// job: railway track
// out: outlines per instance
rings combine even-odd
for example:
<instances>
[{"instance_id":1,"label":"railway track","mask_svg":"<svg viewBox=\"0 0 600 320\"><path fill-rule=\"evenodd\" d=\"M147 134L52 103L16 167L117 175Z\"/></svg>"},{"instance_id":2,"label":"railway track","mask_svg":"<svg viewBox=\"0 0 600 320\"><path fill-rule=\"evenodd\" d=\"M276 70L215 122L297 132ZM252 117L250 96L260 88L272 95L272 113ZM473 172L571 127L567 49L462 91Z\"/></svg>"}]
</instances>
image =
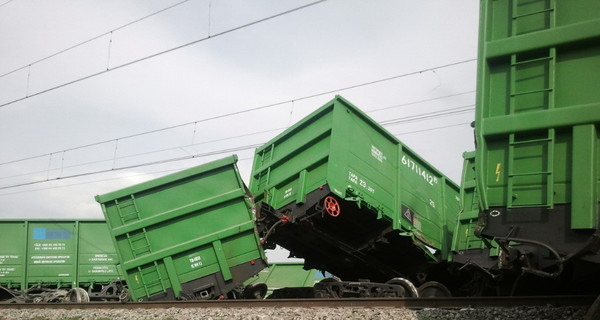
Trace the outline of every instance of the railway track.
<instances>
[{"instance_id":1,"label":"railway track","mask_svg":"<svg viewBox=\"0 0 600 320\"><path fill-rule=\"evenodd\" d=\"M529 297L480 297L422 298L366 298L352 299L348 298L342 299L276 299L254 300L227 300L148 302L126 303L104 302L74 303L36 303L18 304L0 303L0 309L157 309L180 308L281 308L344 307L373 308L377 307L417 309L430 308L473 308L496 307L545 306L561 307L568 306L590 306L596 298L595 296L533 296Z\"/></svg>"}]
</instances>

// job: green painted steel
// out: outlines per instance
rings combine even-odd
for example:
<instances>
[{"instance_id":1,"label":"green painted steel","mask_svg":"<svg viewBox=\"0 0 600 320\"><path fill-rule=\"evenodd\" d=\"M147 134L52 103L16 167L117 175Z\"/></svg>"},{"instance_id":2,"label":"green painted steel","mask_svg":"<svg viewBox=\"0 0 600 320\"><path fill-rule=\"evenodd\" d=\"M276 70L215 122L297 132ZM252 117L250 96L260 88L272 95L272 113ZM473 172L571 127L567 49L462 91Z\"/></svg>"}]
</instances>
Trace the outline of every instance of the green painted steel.
<instances>
[{"instance_id":1,"label":"green painted steel","mask_svg":"<svg viewBox=\"0 0 600 320\"><path fill-rule=\"evenodd\" d=\"M355 106L340 96L335 98L267 143L256 150L250 184L250 190L257 204L264 202L277 210L292 203L302 204L308 195L326 185L335 195L362 208L367 208L377 212L378 217L389 221L393 229L414 238L425 254L431 253L426 245L439 251L443 260L447 256L459 206L459 190L455 184Z\"/></svg>"},{"instance_id":2,"label":"green painted steel","mask_svg":"<svg viewBox=\"0 0 600 320\"><path fill-rule=\"evenodd\" d=\"M122 278L117 266L118 262L117 254L112 242L107 225L103 220L0 220L0 233L2 237L0 244L0 285L7 288L21 290L33 287L48 287L57 288L88 287L94 284L101 285L109 283L113 280Z\"/></svg>"},{"instance_id":3,"label":"green painted steel","mask_svg":"<svg viewBox=\"0 0 600 320\"><path fill-rule=\"evenodd\" d=\"M600 140L599 136L600 112L600 91L598 87L600 69L600 2L593 0L568 1L554 0L499 0L495 1L485 0L481 2L481 17L476 118L477 154L477 184L481 193L482 209L504 206L508 209L531 208L553 209L557 205L570 205L572 209L569 222L572 229L596 229L599 222L598 200L600 175Z\"/></svg>"},{"instance_id":4,"label":"green painted steel","mask_svg":"<svg viewBox=\"0 0 600 320\"><path fill-rule=\"evenodd\" d=\"M476 250L479 252L487 252L482 250L488 248L491 256L498 256L498 246L496 243L482 240L478 235L482 226L479 219L480 207L480 201L476 186L475 152L463 152L464 163L461 182L461 207L454 233L453 232L452 251L455 254L465 254L467 250ZM450 256L449 260L454 260L454 256Z\"/></svg>"},{"instance_id":5,"label":"green painted steel","mask_svg":"<svg viewBox=\"0 0 600 320\"><path fill-rule=\"evenodd\" d=\"M212 294L218 296L239 285L266 265L264 255L255 231L252 207L237 168L237 156L231 156L160 178L95 197L101 205L118 252L129 288L134 299L148 299L170 292L176 297L183 295L187 298L194 297L196 288L185 288L194 285L194 281L211 276L216 277L213 282ZM233 274L232 269L250 267L252 274ZM207 293L200 293L204 299Z\"/></svg>"},{"instance_id":6,"label":"green painted steel","mask_svg":"<svg viewBox=\"0 0 600 320\"><path fill-rule=\"evenodd\" d=\"M265 283L268 288L266 296L267 297L275 290L283 288L296 287L311 287L326 277L319 271L314 269L306 270L305 271L303 263L290 262L284 263L274 263L269 265L268 268L263 269L258 275L248 280L245 284Z\"/></svg>"}]
</instances>

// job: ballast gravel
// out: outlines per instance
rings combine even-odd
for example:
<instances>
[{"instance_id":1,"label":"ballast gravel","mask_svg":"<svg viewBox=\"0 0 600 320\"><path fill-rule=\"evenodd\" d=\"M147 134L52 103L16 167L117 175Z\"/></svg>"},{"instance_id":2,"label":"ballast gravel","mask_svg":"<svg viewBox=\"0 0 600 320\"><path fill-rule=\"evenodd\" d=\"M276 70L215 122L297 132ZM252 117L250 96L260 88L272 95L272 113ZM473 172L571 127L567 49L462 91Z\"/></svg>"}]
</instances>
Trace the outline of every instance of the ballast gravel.
<instances>
[{"instance_id":1,"label":"ballast gravel","mask_svg":"<svg viewBox=\"0 0 600 320\"><path fill-rule=\"evenodd\" d=\"M568 320L583 319L587 309L582 307L552 307L538 307L455 309L431 309L413 310L401 308L191 308L183 309L179 308L159 309L76 309L72 310L52 309L3 309L0 313L0 320L120 320L124 319L137 320L160 320L193 319L217 320L226 319L244 319L253 320L272 319L295 320L313 319L326 320L364 320L371 319L422 320L455 319L466 320L506 320L510 319L527 320L531 319L550 320Z\"/></svg>"}]
</instances>

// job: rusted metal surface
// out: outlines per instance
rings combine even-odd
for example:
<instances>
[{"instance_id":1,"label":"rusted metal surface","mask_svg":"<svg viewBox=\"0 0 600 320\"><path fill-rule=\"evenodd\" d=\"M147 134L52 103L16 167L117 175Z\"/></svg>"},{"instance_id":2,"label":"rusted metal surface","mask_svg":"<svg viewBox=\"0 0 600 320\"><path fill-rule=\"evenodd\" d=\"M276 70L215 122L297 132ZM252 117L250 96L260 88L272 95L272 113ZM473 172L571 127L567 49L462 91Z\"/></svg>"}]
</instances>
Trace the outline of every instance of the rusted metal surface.
<instances>
[{"instance_id":1,"label":"rusted metal surface","mask_svg":"<svg viewBox=\"0 0 600 320\"><path fill-rule=\"evenodd\" d=\"M101 302L79 303L55 303L33 304L0 304L0 308L33 309L47 308L52 309L123 309L180 308L253 308L279 308L288 307L292 308L313 307L360 307L364 308L383 307L420 309L425 308L504 307L531 306L590 306L595 300L596 296L538 296L534 297L475 297L427 298L398 298L364 299L277 299L255 300L224 300L153 302L123 303Z\"/></svg>"}]
</instances>

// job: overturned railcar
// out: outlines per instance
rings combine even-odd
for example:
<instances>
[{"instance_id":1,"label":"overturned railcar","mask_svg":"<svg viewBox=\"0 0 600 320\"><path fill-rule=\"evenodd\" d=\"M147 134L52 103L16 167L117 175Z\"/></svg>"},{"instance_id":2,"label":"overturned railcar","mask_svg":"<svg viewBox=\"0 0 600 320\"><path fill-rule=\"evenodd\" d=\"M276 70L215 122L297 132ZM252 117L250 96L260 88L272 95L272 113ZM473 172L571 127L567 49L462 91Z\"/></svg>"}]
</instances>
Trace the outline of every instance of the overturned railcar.
<instances>
[{"instance_id":1,"label":"overturned railcar","mask_svg":"<svg viewBox=\"0 0 600 320\"><path fill-rule=\"evenodd\" d=\"M442 280L446 271L443 263L447 258L459 204L459 189L454 183L421 158L359 109L340 96L335 98L267 143L256 150L250 184L250 189L257 205L257 225L266 247L279 245L289 250L294 257L305 258L305 267L327 271L345 280L369 279L381 283L396 277L410 278L418 284L430 280Z\"/></svg>"},{"instance_id":2,"label":"overturned railcar","mask_svg":"<svg viewBox=\"0 0 600 320\"><path fill-rule=\"evenodd\" d=\"M213 299L241 296L242 283L266 267L266 260L255 229L253 208L236 166L237 156L229 157L106 194L95 197L101 205L132 297L134 301L184 299L188 300Z\"/></svg>"}]
</instances>

